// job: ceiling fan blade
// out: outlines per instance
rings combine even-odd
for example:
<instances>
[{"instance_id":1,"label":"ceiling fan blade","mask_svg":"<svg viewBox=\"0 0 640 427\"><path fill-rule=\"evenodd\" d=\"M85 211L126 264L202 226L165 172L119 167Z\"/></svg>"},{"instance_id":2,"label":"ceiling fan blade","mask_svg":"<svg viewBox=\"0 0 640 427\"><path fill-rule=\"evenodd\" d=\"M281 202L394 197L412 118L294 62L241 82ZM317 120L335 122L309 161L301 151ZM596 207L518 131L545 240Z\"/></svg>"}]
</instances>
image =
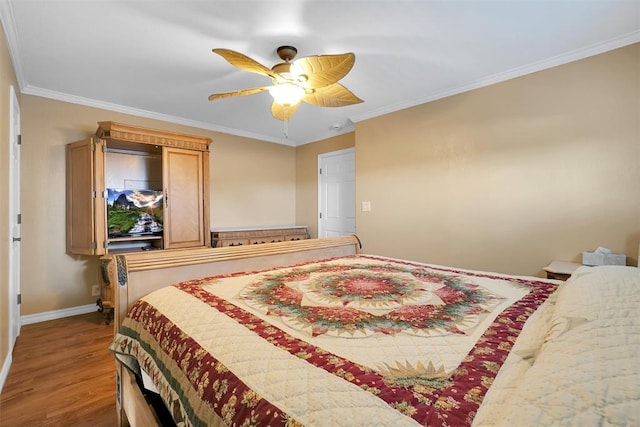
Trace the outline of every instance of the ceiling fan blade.
<instances>
[{"instance_id":1,"label":"ceiling fan blade","mask_svg":"<svg viewBox=\"0 0 640 427\"><path fill-rule=\"evenodd\" d=\"M311 93L305 94L301 100L309 104L324 107L338 107L362 103L363 101L342 85L338 83L334 83L324 87L317 88Z\"/></svg>"},{"instance_id":2,"label":"ceiling fan blade","mask_svg":"<svg viewBox=\"0 0 640 427\"><path fill-rule=\"evenodd\" d=\"M212 50L215 53L221 56L232 65L240 69L269 77L273 79L277 76L271 69L263 65L243 54L238 52L227 49L217 48Z\"/></svg>"},{"instance_id":3,"label":"ceiling fan blade","mask_svg":"<svg viewBox=\"0 0 640 427\"><path fill-rule=\"evenodd\" d=\"M312 56L299 59L293 62L291 69L291 73L295 75L304 75L308 77L305 86L313 88L317 88L330 85L342 79L351 69L355 62L355 55L352 53L344 53L346 54Z\"/></svg>"},{"instance_id":4,"label":"ceiling fan blade","mask_svg":"<svg viewBox=\"0 0 640 427\"><path fill-rule=\"evenodd\" d=\"M274 101L271 109L273 116L277 119L283 121L289 121L291 117L295 112L300 104L300 103L291 106L287 105L288 106L283 106Z\"/></svg>"},{"instance_id":5,"label":"ceiling fan blade","mask_svg":"<svg viewBox=\"0 0 640 427\"><path fill-rule=\"evenodd\" d=\"M219 99L229 98L232 97L249 95L265 91L269 89L270 88L267 86L254 88L235 91L223 93L213 94L208 97L209 101L213 101Z\"/></svg>"}]
</instances>

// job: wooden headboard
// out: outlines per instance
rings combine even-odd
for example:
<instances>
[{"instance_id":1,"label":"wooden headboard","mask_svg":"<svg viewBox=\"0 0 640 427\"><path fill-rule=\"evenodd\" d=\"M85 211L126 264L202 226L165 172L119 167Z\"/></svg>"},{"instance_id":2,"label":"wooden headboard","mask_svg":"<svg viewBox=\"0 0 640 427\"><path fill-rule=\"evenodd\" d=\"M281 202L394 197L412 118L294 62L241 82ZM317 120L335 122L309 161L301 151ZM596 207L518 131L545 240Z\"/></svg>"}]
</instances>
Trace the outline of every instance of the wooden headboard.
<instances>
[{"instance_id":1,"label":"wooden headboard","mask_svg":"<svg viewBox=\"0 0 640 427\"><path fill-rule=\"evenodd\" d=\"M270 267L290 265L315 260L359 253L360 243L355 235L331 238L299 240L256 245L215 248L205 248L140 252L115 255L107 265L107 273L109 277L109 283L114 284L115 294L115 303L114 323L117 331L128 309L133 302L152 291L181 281L220 274L265 269Z\"/></svg>"}]
</instances>

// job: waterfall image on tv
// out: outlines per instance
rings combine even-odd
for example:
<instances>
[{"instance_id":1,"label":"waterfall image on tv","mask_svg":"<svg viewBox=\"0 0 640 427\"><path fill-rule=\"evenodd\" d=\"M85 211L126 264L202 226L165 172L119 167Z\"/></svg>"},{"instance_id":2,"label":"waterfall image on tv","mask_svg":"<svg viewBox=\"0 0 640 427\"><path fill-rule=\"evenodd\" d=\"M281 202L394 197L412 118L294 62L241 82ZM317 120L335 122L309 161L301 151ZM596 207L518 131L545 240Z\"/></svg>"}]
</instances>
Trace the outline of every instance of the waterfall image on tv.
<instances>
[{"instance_id":1,"label":"waterfall image on tv","mask_svg":"<svg viewBox=\"0 0 640 427\"><path fill-rule=\"evenodd\" d=\"M107 189L107 216L108 238L128 237L146 235L161 234L163 229L163 195L162 191L151 190Z\"/></svg>"}]
</instances>

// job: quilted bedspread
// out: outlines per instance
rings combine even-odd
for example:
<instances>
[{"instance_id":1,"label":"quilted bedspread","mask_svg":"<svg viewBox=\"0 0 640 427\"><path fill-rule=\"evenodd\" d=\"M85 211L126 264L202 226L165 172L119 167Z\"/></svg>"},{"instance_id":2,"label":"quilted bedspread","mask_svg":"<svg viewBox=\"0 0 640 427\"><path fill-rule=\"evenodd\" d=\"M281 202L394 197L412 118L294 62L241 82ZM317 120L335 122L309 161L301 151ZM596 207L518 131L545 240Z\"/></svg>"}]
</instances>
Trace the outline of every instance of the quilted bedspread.
<instances>
[{"instance_id":1,"label":"quilted bedspread","mask_svg":"<svg viewBox=\"0 0 640 427\"><path fill-rule=\"evenodd\" d=\"M110 348L129 367L146 371L179 425L398 426L470 426L484 398L529 317L550 297L560 282L464 270L364 255L355 255L265 271L210 277L184 282L152 292L132 306Z\"/></svg>"}]
</instances>

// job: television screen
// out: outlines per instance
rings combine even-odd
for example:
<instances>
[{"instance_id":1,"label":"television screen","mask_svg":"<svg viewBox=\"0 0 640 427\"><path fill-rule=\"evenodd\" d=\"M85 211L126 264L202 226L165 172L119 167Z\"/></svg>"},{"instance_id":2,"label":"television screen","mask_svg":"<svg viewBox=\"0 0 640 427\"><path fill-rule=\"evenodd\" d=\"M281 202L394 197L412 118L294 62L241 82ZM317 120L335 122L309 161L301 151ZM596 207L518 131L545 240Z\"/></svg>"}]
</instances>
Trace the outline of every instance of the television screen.
<instances>
[{"instance_id":1,"label":"television screen","mask_svg":"<svg viewBox=\"0 0 640 427\"><path fill-rule=\"evenodd\" d=\"M107 189L107 217L108 237L112 238L148 235L161 234L163 229L163 191L151 190Z\"/></svg>"}]
</instances>

